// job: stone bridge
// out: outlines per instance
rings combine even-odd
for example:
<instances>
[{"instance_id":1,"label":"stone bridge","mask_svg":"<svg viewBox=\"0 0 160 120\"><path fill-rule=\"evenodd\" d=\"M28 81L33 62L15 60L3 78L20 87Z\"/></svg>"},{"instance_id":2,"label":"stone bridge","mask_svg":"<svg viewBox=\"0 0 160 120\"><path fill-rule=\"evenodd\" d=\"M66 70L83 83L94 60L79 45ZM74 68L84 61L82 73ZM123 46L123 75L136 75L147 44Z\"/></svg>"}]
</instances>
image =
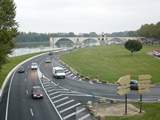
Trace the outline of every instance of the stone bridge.
<instances>
[{"instance_id":1,"label":"stone bridge","mask_svg":"<svg viewBox=\"0 0 160 120\"><path fill-rule=\"evenodd\" d=\"M142 37L50 37L50 46L53 47L78 47L93 46L99 45L110 44L122 44L126 42L126 41L130 39L131 40L141 40L144 38Z\"/></svg>"}]
</instances>

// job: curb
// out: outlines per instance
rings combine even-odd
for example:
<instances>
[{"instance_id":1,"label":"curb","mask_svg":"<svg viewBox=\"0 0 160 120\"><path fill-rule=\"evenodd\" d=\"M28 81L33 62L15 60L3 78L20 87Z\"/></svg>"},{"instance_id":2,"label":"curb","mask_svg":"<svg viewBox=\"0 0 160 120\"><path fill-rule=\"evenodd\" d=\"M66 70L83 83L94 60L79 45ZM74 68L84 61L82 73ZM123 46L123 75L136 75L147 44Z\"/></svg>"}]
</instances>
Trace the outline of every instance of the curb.
<instances>
[{"instance_id":1,"label":"curb","mask_svg":"<svg viewBox=\"0 0 160 120\"><path fill-rule=\"evenodd\" d=\"M0 101L1 101L3 94L4 89L10 77L15 70L23 64L31 60L32 59L33 59L40 56L48 53L49 52L45 53L47 52L43 53L42 53L35 56L29 58L25 60L18 64L13 68L12 69L8 74L5 79L0 90Z\"/></svg>"}]
</instances>

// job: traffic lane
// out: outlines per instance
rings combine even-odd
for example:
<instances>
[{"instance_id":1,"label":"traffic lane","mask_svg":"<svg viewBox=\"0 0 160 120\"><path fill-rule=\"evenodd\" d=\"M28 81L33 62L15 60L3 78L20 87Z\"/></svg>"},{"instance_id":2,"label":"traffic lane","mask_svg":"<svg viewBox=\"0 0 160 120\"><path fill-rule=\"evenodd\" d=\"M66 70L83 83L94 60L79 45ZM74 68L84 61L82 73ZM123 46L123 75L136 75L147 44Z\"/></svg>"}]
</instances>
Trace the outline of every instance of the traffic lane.
<instances>
[{"instance_id":1,"label":"traffic lane","mask_svg":"<svg viewBox=\"0 0 160 120\"><path fill-rule=\"evenodd\" d=\"M57 120L59 119L56 113L51 106L47 97L45 95L43 100L38 102L31 99L30 92L33 84L39 84L38 79L37 80L33 82L32 80L27 78L28 79L24 78L27 77L26 74L21 73L23 74L16 73L14 77L14 78L11 89L10 98L9 109L8 114L9 112L8 120L10 119L15 120L23 119L24 120L32 119L34 115L34 118L35 116L37 120L43 120L47 118L47 120L55 119ZM26 95L27 93L25 88L29 89L28 90L28 95ZM30 62L27 62L29 63L25 66L29 66L30 64ZM26 70L27 73L29 73L30 69L28 69L28 71Z\"/></svg>"},{"instance_id":2,"label":"traffic lane","mask_svg":"<svg viewBox=\"0 0 160 120\"><path fill-rule=\"evenodd\" d=\"M30 119L29 111L28 108L27 97L25 93L26 88L25 90L24 78L25 78L24 76L26 75L22 74L20 75L19 73L15 73L14 78L13 76L13 81L11 86L10 97L8 111L8 120L17 120L21 119L25 120Z\"/></svg>"},{"instance_id":3,"label":"traffic lane","mask_svg":"<svg viewBox=\"0 0 160 120\"><path fill-rule=\"evenodd\" d=\"M7 100L8 90L11 77L10 77L4 89L2 97L0 103L0 120L5 120L6 108Z\"/></svg>"}]
</instances>

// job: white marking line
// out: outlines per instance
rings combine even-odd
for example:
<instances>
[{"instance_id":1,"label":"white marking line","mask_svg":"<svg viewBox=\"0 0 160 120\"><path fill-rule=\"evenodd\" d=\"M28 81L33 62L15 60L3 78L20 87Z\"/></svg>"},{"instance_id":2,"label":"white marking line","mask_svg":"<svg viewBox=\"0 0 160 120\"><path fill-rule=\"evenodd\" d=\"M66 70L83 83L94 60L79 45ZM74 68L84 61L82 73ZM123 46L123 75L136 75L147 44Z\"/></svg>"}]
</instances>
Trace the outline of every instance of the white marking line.
<instances>
[{"instance_id":1,"label":"white marking line","mask_svg":"<svg viewBox=\"0 0 160 120\"><path fill-rule=\"evenodd\" d=\"M54 104L61 101L68 99L70 97L64 97L64 98L57 100L53 102Z\"/></svg>"},{"instance_id":2,"label":"white marking line","mask_svg":"<svg viewBox=\"0 0 160 120\"><path fill-rule=\"evenodd\" d=\"M83 108L79 110L68 115L62 118L65 120L75 115L81 113L79 112L83 112L86 108Z\"/></svg>"},{"instance_id":3,"label":"white marking line","mask_svg":"<svg viewBox=\"0 0 160 120\"><path fill-rule=\"evenodd\" d=\"M88 82L91 84L93 84L93 82L91 81Z\"/></svg>"},{"instance_id":4,"label":"white marking line","mask_svg":"<svg viewBox=\"0 0 160 120\"><path fill-rule=\"evenodd\" d=\"M84 120L90 116L90 114L86 114L86 115L82 117L79 119L77 120Z\"/></svg>"},{"instance_id":5,"label":"white marking line","mask_svg":"<svg viewBox=\"0 0 160 120\"><path fill-rule=\"evenodd\" d=\"M43 82L43 85L50 84L50 82L46 81L48 82Z\"/></svg>"},{"instance_id":6,"label":"white marking line","mask_svg":"<svg viewBox=\"0 0 160 120\"><path fill-rule=\"evenodd\" d=\"M46 87L50 86L50 84L45 84L44 87Z\"/></svg>"},{"instance_id":7,"label":"white marking line","mask_svg":"<svg viewBox=\"0 0 160 120\"><path fill-rule=\"evenodd\" d=\"M16 72L16 70L15 70L11 78L10 85L9 83L9 88L7 98L7 102L6 109L5 120L9 119L8 118L8 111L9 107L10 95L11 87L14 76Z\"/></svg>"},{"instance_id":8,"label":"white marking line","mask_svg":"<svg viewBox=\"0 0 160 120\"><path fill-rule=\"evenodd\" d=\"M40 78L39 79L41 84L45 92L45 93L47 96L52 105L56 111L61 120L63 120L63 119L56 107L52 101L47 93L47 91L46 91ZM38 68L38 70L39 70L39 69Z\"/></svg>"},{"instance_id":9,"label":"white marking line","mask_svg":"<svg viewBox=\"0 0 160 120\"><path fill-rule=\"evenodd\" d=\"M53 88L53 86L46 87L44 86L47 90L49 90Z\"/></svg>"},{"instance_id":10,"label":"white marking line","mask_svg":"<svg viewBox=\"0 0 160 120\"><path fill-rule=\"evenodd\" d=\"M52 81L50 82L56 86L58 85Z\"/></svg>"},{"instance_id":11,"label":"white marking line","mask_svg":"<svg viewBox=\"0 0 160 120\"><path fill-rule=\"evenodd\" d=\"M77 78L77 76L74 76L73 79Z\"/></svg>"},{"instance_id":12,"label":"white marking line","mask_svg":"<svg viewBox=\"0 0 160 120\"><path fill-rule=\"evenodd\" d=\"M51 98L52 100L59 97L64 96L63 94L59 94L59 95L52 97Z\"/></svg>"},{"instance_id":13,"label":"white marking line","mask_svg":"<svg viewBox=\"0 0 160 120\"><path fill-rule=\"evenodd\" d=\"M27 89L26 91L26 95L28 95L29 94Z\"/></svg>"},{"instance_id":14,"label":"white marking line","mask_svg":"<svg viewBox=\"0 0 160 120\"><path fill-rule=\"evenodd\" d=\"M82 81L82 79L77 80L80 81Z\"/></svg>"},{"instance_id":15,"label":"white marking line","mask_svg":"<svg viewBox=\"0 0 160 120\"><path fill-rule=\"evenodd\" d=\"M25 77L24 81L26 82L27 80Z\"/></svg>"},{"instance_id":16,"label":"white marking line","mask_svg":"<svg viewBox=\"0 0 160 120\"><path fill-rule=\"evenodd\" d=\"M62 113L75 107L81 105L81 103L76 103L78 104L74 104L74 105L67 108L60 111L60 113Z\"/></svg>"},{"instance_id":17,"label":"white marking line","mask_svg":"<svg viewBox=\"0 0 160 120\"><path fill-rule=\"evenodd\" d=\"M56 106L58 108L70 103L76 100L71 99L73 100L70 100L66 102Z\"/></svg>"},{"instance_id":18,"label":"white marking line","mask_svg":"<svg viewBox=\"0 0 160 120\"><path fill-rule=\"evenodd\" d=\"M70 77L74 75L75 74L72 74L68 75L68 77Z\"/></svg>"},{"instance_id":19,"label":"white marking line","mask_svg":"<svg viewBox=\"0 0 160 120\"><path fill-rule=\"evenodd\" d=\"M82 96L89 97L93 97L93 95L83 94L64 94L64 93L61 95L73 96Z\"/></svg>"},{"instance_id":20,"label":"white marking line","mask_svg":"<svg viewBox=\"0 0 160 120\"><path fill-rule=\"evenodd\" d=\"M57 91L57 92L50 93L49 95L51 96L58 93L61 93L61 91Z\"/></svg>"},{"instance_id":21,"label":"white marking line","mask_svg":"<svg viewBox=\"0 0 160 120\"><path fill-rule=\"evenodd\" d=\"M65 75L68 75L72 72L69 71L65 73L67 74Z\"/></svg>"},{"instance_id":22,"label":"white marking line","mask_svg":"<svg viewBox=\"0 0 160 120\"><path fill-rule=\"evenodd\" d=\"M30 111L32 118L34 115L32 108L30 108Z\"/></svg>"},{"instance_id":23,"label":"white marking line","mask_svg":"<svg viewBox=\"0 0 160 120\"><path fill-rule=\"evenodd\" d=\"M50 89L52 90L48 90L47 92L57 91L61 91L59 90L63 91L66 89Z\"/></svg>"}]
</instances>

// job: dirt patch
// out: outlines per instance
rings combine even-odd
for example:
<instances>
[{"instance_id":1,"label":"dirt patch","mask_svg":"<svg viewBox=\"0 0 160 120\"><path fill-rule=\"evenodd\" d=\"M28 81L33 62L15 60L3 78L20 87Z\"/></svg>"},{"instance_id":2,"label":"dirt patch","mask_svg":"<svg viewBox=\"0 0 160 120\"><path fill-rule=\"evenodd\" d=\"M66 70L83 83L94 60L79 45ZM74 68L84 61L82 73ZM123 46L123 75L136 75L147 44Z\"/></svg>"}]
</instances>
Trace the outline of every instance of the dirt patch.
<instances>
[{"instance_id":1,"label":"dirt patch","mask_svg":"<svg viewBox=\"0 0 160 120\"><path fill-rule=\"evenodd\" d=\"M125 104L123 103L113 103L115 104L107 103L94 103L94 105L93 103L91 107L90 105L90 109L92 113L96 116L99 116L103 118L103 117L110 116L126 116L125 113ZM127 108L127 112L128 110L127 116L130 116L139 115L139 108L138 108L133 105L129 103L127 106L128 106ZM141 112L144 113L144 112L145 111Z\"/></svg>"}]
</instances>

